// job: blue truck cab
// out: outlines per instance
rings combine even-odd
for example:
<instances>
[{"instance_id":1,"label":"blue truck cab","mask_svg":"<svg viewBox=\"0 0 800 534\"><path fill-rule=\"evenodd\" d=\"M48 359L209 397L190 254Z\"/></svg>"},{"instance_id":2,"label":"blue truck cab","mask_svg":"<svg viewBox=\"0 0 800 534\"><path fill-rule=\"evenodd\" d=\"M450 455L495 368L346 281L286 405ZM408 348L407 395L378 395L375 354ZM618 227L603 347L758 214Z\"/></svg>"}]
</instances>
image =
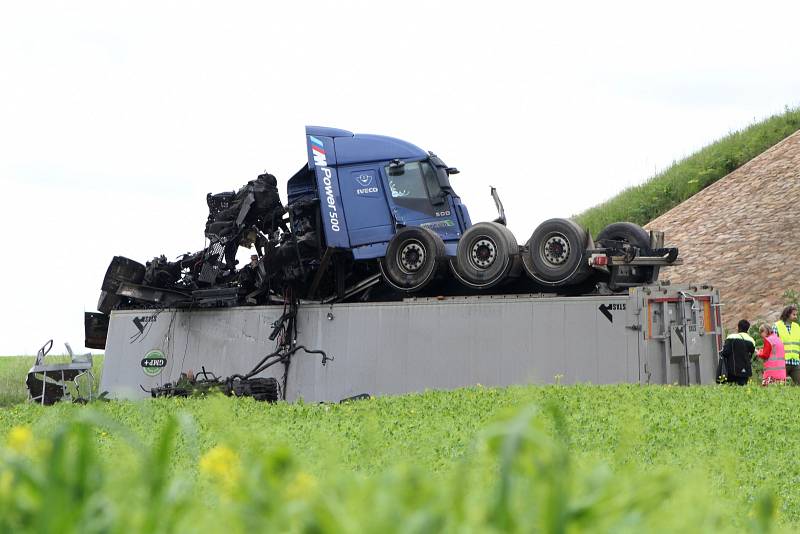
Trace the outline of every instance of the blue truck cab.
<instances>
[{"instance_id":1,"label":"blue truck cab","mask_svg":"<svg viewBox=\"0 0 800 534\"><path fill-rule=\"evenodd\" d=\"M468 211L450 185L449 175L459 172L445 165L437 156L403 140L379 135L355 134L345 130L324 127L306 126L308 172L298 172L288 183L288 198L290 206L296 200L313 195L319 199L322 225L327 246L351 251L356 260L384 257L389 242L400 227L413 226L429 229L441 237L448 256L455 256L458 241L471 224Z\"/></svg>"},{"instance_id":2,"label":"blue truck cab","mask_svg":"<svg viewBox=\"0 0 800 534\"><path fill-rule=\"evenodd\" d=\"M500 216L493 221L472 222L467 209L453 189L448 178L459 171L444 164L440 158L408 142L387 136L358 134L335 128L306 126L307 164L287 182L288 208L296 253L283 246L280 250L287 259L290 253L302 264L294 278L311 277L308 294L315 296L332 269L338 298L350 294L347 288L363 288L362 280L384 281L397 291L420 294L424 291L483 291L502 286L504 290L524 292L547 290L583 292L603 282L613 291L657 280L659 267L675 262L677 249L663 249L663 239L631 223L614 223L601 231L596 239L572 220L558 218L542 222L525 242L520 243L506 226L506 217L495 188L491 192Z\"/></svg>"}]
</instances>

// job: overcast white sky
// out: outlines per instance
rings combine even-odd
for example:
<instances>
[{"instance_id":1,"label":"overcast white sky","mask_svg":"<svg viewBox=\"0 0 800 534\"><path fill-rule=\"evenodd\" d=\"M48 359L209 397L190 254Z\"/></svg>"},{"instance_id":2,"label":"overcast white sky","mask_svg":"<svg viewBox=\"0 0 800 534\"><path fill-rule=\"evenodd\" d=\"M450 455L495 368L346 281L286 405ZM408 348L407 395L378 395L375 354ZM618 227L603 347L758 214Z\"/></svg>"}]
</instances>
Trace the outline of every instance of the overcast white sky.
<instances>
[{"instance_id":1,"label":"overcast white sky","mask_svg":"<svg viewBox=\"0 0 800 534\"><path fill-rule=\"evenodd\" d=\"M488 186L495 185L503 198L511 229L524 242L538 223L553 216L570 216L609 197L731 131L800 102L800 73L796 2L723 3L679 2L467 2L463 1L119 2L2 2L0 9L0 217L5 238L0 266L0 354L32 354L49 338L78 347L83 345L83 312L95 310L103 275L112 255L124 255L143 262L162 252L169 257L204 247L205 193L234 190L266 169L278 177L281 186L305 162L304 125L313 124L399 137L436 153L463 172L452 181L476 221L496 217Z\"/></svg>"}]
</instances>

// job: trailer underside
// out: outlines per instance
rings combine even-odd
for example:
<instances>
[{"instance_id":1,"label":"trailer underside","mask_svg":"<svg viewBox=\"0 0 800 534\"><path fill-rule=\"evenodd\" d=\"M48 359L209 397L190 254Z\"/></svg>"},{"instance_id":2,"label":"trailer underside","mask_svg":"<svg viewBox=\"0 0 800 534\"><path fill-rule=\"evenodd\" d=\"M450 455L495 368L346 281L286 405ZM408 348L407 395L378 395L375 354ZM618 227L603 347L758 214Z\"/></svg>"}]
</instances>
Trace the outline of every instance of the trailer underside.
<instances>
[{"instance_id":1,"label":"trailer underside","mask_svg":"<svg viewBox=\"0 0 800 534\"><path fill-rule=\"evenodd\" d=\"M569 297L546 295L424 298L382 303L309 304L299 307L293 328L281 328L287 308L283 306L260 306L213 309L116 310L112 313L101 389L118 398L141 398L179 380L182 374L212 373L219 378L245 374L260 364L264 368L252 377L275 379L280 386L280 399L313 401L337 401L362 394L381 395L476 385L501 386L516 384L574 383L711 384L715 379L717 353L722 332L718 293L714 288L658 285L635 288L624 294ZM288 349L303 346L319 352L298 351L268 367L263 365L282 343ZM149 368L145 365L157 359L163 365Z\"/></svg>"}]
</instances>

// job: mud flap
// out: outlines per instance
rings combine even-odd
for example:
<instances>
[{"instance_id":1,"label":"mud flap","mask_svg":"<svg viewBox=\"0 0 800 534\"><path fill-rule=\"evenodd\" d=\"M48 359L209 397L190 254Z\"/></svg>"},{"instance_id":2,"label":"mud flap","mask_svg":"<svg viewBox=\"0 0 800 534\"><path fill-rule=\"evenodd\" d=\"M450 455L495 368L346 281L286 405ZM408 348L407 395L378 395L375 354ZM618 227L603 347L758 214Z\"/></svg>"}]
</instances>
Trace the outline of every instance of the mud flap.
<instances>
[{"instance_id":1,"label":"mud flap","mask_svg":"<svg viewBox=\"0 0 800 534\"><path fill-rule=\"evenodd\" d=\"M84 322L85 330L85 341L84 346L93 349L105 349L109 323L109 315L103 313L89 312L85 312Z\"/></svg>"}]
</instances>

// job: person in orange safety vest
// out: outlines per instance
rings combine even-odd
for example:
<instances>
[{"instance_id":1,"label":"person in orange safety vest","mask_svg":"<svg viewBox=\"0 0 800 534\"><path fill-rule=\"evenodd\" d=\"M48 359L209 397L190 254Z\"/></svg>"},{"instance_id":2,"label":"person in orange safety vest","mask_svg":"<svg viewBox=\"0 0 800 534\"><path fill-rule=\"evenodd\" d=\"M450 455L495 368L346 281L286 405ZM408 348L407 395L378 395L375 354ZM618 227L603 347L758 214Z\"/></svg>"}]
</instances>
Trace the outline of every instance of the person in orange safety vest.
<instances>
[{"instance_id":1,"label":"person in orange safety vest","mask_svg":"<svg viewBox=\"0 0 800 534\"><path fill-rule=\"evenodd\" d=\"M764 345L761 350L757 353L758 357L764 360L764 370L762 378L762 385L766 386L772 383L785 383L786 379L785 360L785 355L784 346L778 335L773 331L771 326L763 323L759 328L759 332L763 340Z\"/></svg>"}]
</instances>

